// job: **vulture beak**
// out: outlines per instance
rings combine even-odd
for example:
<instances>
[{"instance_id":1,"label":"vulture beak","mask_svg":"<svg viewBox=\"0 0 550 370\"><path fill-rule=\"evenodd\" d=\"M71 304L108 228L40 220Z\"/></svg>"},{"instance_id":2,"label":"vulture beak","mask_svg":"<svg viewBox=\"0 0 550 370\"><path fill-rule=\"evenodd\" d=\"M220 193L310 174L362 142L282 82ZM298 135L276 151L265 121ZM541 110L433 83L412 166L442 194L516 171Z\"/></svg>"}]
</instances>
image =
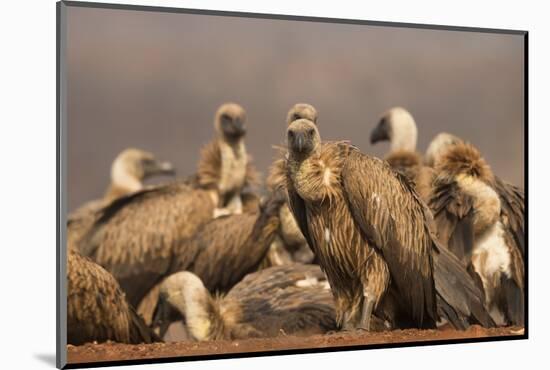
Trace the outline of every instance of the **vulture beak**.
<instances>
[{"instance_id":1,"label":"vulture beak","mask_svg":"<svg viewBox=\"0 0 550 370\"><path fill-rule=\"evenodd\" d=\"M302 152L304 150L306 141L306 138L305 138L303 133L301 132L300 132L296 134L295 139L295 146L299 152Z\"/></svg>"},{"instance_id":2,"label":"vulture beak","mask_svg":"<svg viewBox=\"0 0 550 370\"><path fill-rule=\"evenodd\" d=\"M240 138L244 136L246 132L245 124L243 119L237 117L232 119L228 118L224 118L222 122L222 128L224 132L225 136L231 139L236 139Z\"/></svg>"},{"instance_id":3,"label":"vulture beak","mask_svg":"<svg viewBox=\"0 0 550 370\"><path fill-rule=\"evenodd\" d=\"M175 175L175 169L172 163L171 163L167 161L158 161L156 160L149 163L146 163L145 167L145 172L148 176L157 175Z\"/></svg>"},{"instance_id":4,"label":"vulture beak","mask_svg":"<svg viewBox=\"0 0 550 370\"><path fill-rule=\"evenodd\" d=\"M242 119L238 118L237 118L233 120L233 123L234 129L237 134L238 135L242 136L243 135L246 133L246 129L244 125L244 121Z\"/></svg>"},{"instance_id":5,"label":"vulture beak","mask_svg":"<svg viewBox=\"0 0 550 370\"><path fill-rule=\"evenodd\" d=\"M159 297L158 303L154 313L152 323L150 327L155 328L159 327L159 338L163 338L170 324L169 320L171 307L170 309L169 305L163 297Z\"/></svg>"},{"instance_id":6,"label":"vulture beak","mask_svg":"<svg viewBox=\"0 0 550 370\"><path fill-rule=\"evenodd\" d=\"M175 175L175 169L172 163L168 162L169 161L165 161L163 162L159 162L158 164L159 172L163 174L170 175Z\"/></svg>"},{"instance_id":7,"label":"vulture beak","mask_svg":"<svg viewBox=\"0 0 550 370\"><path fill-rule=\"evenodd\" d=\"M380 141L385 141L390 139L389 137L388 126L384 118L378 124L375 129L371 132L370 141L371 144L374 144Z\"/></svg>"}]
</instances>

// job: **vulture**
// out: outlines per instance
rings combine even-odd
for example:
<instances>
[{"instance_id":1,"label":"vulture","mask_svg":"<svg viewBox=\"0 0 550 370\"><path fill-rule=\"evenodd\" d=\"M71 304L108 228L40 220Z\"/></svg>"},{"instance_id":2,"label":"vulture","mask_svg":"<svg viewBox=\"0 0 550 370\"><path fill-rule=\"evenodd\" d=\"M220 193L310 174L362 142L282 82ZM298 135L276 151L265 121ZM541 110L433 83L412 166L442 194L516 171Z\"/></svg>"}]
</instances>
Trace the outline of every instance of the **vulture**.
<instances>
[{"instance_id":1,"label":"vulture","mask_svg":"<svg viewBox=\"0 0 550 370\"><path fill-rule=\"evenodd\" d=\"M244 141L246 130L245 124L246 120L246 112L240 105L232 103L225 103L215 113L215 138L201 149L201 156L198 166L197 174L191 181L195 187L216 191L218 197L214 217L230 214L238 214L243 212L243 200L251 201L247 209L253 209L257 204L257 198L250 194L250 187L257 185L259 175L251 163L251 160L247 153Z\"/></svg>"},{"instance_id":2,"label":"vulture","mask_svg":"<svg viewBox=\"0 0 550 370\"><path fill-rule=\"evenodd\" d=\"M79 255L75 249L68 249L68 268L67 277L68 281L67 304L67 343L75 345L79 345L89 342L102 342L110 340L118 342L135 344L142 343L151 343L160 340L136 313L131 305L126 301L125 296L115 278L108 272L100 266L88 259Z\"/></svg>"},{"instance_id":3,"label":"vulture","mask_svg":"<svg viewBox=\"0 0 550 370\"><path fill-rule=\"evenodd\" d=\"M523 255L524 254L525 244L524 217L525 213L524 205L525 203L524 196L524 191L520 188L507 182L494 175L494 190L498 193L501 203L501 209L500 220L511 236ZM447 148L451 147L456 144L465 142L456 136L448 133L439 133L431 142L426 152L425 159L427 165L434 167L436 159L440 158Z\"/></svg>"},{"instance_id":4,"label":"vulture","mask_svg":"<svg viewBox=\"0 0 550 370\"><path fill-rule=\"evenodd\" d=\"M375 315L393 327L433 328L442 317L458 328L465 328L471 322L489 326L494 325L483 304L483 294L457 258L438 243L433 227L431 214L405 176L391 169L387 162L365 155L347 142L321 142L319 131L314 123L306 119L299 119L288 125L287 136L289 154L286 162L287 188L290 208L304 236L313 250L328 279L335 299L336 320L338 327L345 330L358 329L371 330L371 315Z\"/></svg>"},{"instance_id":5,"label":"vulture","mask_svg":"<svg viewBox=\"0 0 550 370\"><path fill-rule=\"evenodd\" d=\"M224 296L212 296L199 277L188 271L179 272L168 277L160 287L160 299L155 315L154 327L160 327L161 337L170 322L183 319L190 337L197 341L231 339L244 339L252 337L271 337L283 335L308 335L319 334L334 330L336 326L334 318L334 304L326 278L318 266L295 264L268 268L248 275Z\"/></svg>"},{"instance_id":6,"label":"vulture","mask_svg":"<svg viewBox=\"0 0 550 370\"><path fill-rule=\"evenodd\" d=\"M433 178L433 169L427 166L422 163L422 156L416 151L417 139L417 126L413 117L406 109L399 107L394 107L384 113L376 127L371 133L370 139L371 145L381 141L390 141L390 153L384 158L394 169L403 173L409 180L413 182L416 190L423 200L427 200L429 194L431 182Z\"/></svg>"},{"instance_id":7,"label":"vulture","mask_svg":"<svg viewBox=\"0 0 550 370\"><path fill-rule=\"evenodd\" d=\"M430 146L432 150L429 157L434 166L436 177L433 184L432 195L429 205L433 212L441 241L446 244L452 252L479 275L485 292L485 304L495 322L500 325L523 325L524 321L524 220L524 198L522 190L495 177L488 165L474 146L455 137L439 135Z\"/></svg>"},{"instance_id":8,"label":"vulture","mask_svg":"<svg viewBox=\"0 0 550 370\"><path fill-rule=\"evenodd\" d=\"M269 195L262 203L259 212L228 215L216 218L203 225L187 243L186 250L195 252L193 259L185 260L186 264L178 264L178 270L172 271L186 270L194 273L200 278L207 289L213 293L225 293L249 273L257 270L264 259L279 229L279 210L286 201L286 195L280 191ZM157 304L159 292L158 288L159 284L151 290L138 306L138 312L143 315L147 323L151 322L154 308Z\"/></svg>"},{"instance_id":9,"label":"vulture","mask_svg":"<svg viewBox=\"0 0 550 370\"><path fill-rule=\"evenodd\" d=\"M244 110L236 104L225 104L217 111L215 123L217 138L208 146L207 155L201 158L197 174L192 181L180 180L164 185L147 188L115 200L99 211L92 226L80 243L80 249L84 255L89 257L112 273L119 282L130 303L136 308L147 292L169 274L182 270L195 260L199 251L197 243L191 243L195 234L200 228L214 217L222 215L215 210L226 209L237 206L231 210L239 214L241 205L240 190L246 183L246 167L250 165L247 161L243 140L245 131L244 124Z\"/></svg>"},{"instance_id":10,"label":"vulture","mask_svg":"<svg viewBox=\"0 0 550 370\"><path fill-rule=\"evenodd\" d=\"M141 190L144 186L143 181L151 177L158 175L170 175L174 174L174 168L171 163L159 161L153 154L139 149L131 148L127 148L116 157L111 167L111 182L103 198L87 202L69 215L67 227L67 237L69 244L76 244L81 237L86 233L94 221L94 217L97 211L119 197Z\"/></svg>"}]
</instances>

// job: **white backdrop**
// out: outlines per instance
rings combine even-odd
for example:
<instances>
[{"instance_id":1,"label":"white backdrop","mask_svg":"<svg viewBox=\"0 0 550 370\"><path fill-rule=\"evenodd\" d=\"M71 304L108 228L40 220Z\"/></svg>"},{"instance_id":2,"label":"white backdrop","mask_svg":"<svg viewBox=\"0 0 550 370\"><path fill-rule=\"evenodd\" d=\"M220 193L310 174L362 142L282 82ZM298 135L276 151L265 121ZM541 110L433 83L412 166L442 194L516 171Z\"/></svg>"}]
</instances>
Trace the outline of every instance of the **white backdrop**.
<instances>
[{"instance_id":1,"label":"white backdrop","mask_svg":"<svg viewBox=\"0 0 550 370\"><path fill-rule=\"evenodd\" d=\"M2 92L0 146L2 162L2 180L0 184L0 210L1 226L0 258L3 296L0 301L2 327L0 361L8 363L9 368L53 368L55 349L55 45L55 2L51 0L4 1L0 23L2 43L0 88ZM543 160L543 152L549 130L547 111L550 61L548 12L542 1L515 1L509 5L501 1L462 1L443 2L435 0L360 2L348 0L333 2L280 0L259 2L254 0L150 1L111 1L111 2L253 12L466 26L530 30L529 64L530 164L530 255L530 340L522 341L333 353L155 365L164 369L211 369L236 365L243 369L273 369L285 366L327 368L358 365L363 368L381 366L393 368L397 366L456 369L472 366L476 368L520 368L529 363L544 363L543 352L547 347L549 329L549 310L547 262L550 256L544 232L545 210L549 205L545 194L547 175ZM153 368L148 365L133 368Z\"/></svg>"}]
</instances>

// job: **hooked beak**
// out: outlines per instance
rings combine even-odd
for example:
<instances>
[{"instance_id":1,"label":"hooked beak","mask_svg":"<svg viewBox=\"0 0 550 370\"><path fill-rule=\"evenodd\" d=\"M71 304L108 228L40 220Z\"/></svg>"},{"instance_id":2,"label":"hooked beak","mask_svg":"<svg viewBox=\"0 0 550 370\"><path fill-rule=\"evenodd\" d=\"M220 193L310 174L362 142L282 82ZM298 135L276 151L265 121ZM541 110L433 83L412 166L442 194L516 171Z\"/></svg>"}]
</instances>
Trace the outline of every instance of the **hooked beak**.
<instances>
[{"instance_id":1,"label":"hooked beak","mask_svg":"<svg viewBox=\"0 0 550 370\"><path fill-rule=\"evenodd\" d=\"M244 120L239 119L235 119L225 124L227 125L223 127L224 134L227 138L232 139L238 139L242 137L246 134L246 130L244 122Z\"/></svg>"},{"instance_id":2,"label":"hooked beak","mask_svg":"<svg viewBox=\"0 0 550 370\"><path fill-rule=\"evenodd\" d=\"M299 152L302 152L305 147L305 139L303 134L302 133L298 133L295 138L295 146Z\"/></svg>"},{"instance_id":3,"label":"hooked beak","mask_svg":"<svg viewBox=\"0 0 550 370\"><path fill-rule=\"evenodd\" d=\"M151 326L153 328L159 327L159 338L163 338L168 329L170 325L169 316L170 318L170 308L164 298L159 297L158 303L156 308L154 314Z\"/></svg>"},{"instance_id":4,"label":"hooked beak","mask_svg":"<svg viewBox=\"0 0 550 370\"><path fill-rule=\"evenodd\" d=\"M244 121L240 119L236 119L232 121L232 135L230 136L237 137L242 137L246 133L246 129L244 123Z\"/></svg>"},{"instance_id":5,"label":"hooked beak","mask_svg":"<svg viewBox=\"0 0 550 370\"><path fill-rule=\"evenodd\" d=\"M374 144L380 141L384 141L389 140L389 136L387 128L384 120L383 120L381 121L380 121L376 128L371 132L370 141L371 144Z\"/></svg>"},{"instance_id":6,"label":"hooked beak","mask_svg":"<svg viewBox=\"0 0 550 370\"><path fill-rule=\"evenodd\" d=\"M175 175L175 169L172 163L171 163L167 161L155 161L152 167L148 173L151 175Z\"/></svg>"}]
</instances>

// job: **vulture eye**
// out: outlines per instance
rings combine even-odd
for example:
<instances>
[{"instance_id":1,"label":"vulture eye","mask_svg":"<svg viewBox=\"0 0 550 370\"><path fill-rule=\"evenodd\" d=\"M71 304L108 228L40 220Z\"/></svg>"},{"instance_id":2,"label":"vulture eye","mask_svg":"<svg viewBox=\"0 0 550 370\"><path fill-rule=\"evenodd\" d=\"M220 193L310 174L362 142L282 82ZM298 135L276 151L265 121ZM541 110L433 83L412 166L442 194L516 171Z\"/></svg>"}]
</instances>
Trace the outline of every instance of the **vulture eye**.
<instances>
[{"instance_id":1,"label":"vulture eye","mask_svg":"<svg viewBox=\"0 0 550 370\"><path fill-rule=\"evenodd\" d=\"M294 131L290 131L289 130L288 135L290 138L294 138L294 135L295 137Z\"/></svg>"},{"instance_id":2,"label":"vulture eye","mask_svg":"<svg viewBox=\"0 0 550 370\"><path fill-rule=\"evenodd\" d=\"M310 137L313 136L314 132L314 129L313 128L309 128L307 132Z\"/></svg>"},{"instance_id":3,"label":"vulture eye","mask_svg":"<svg viewBox=\"0 0 550 370\"><path fill-rule=\"evenodd\" d=\"M232 121L232 117L230 117L230 116L226 114L222 114L220 118L222 123L225 124L230 123Z\"/></svg>"}]
</instances>

